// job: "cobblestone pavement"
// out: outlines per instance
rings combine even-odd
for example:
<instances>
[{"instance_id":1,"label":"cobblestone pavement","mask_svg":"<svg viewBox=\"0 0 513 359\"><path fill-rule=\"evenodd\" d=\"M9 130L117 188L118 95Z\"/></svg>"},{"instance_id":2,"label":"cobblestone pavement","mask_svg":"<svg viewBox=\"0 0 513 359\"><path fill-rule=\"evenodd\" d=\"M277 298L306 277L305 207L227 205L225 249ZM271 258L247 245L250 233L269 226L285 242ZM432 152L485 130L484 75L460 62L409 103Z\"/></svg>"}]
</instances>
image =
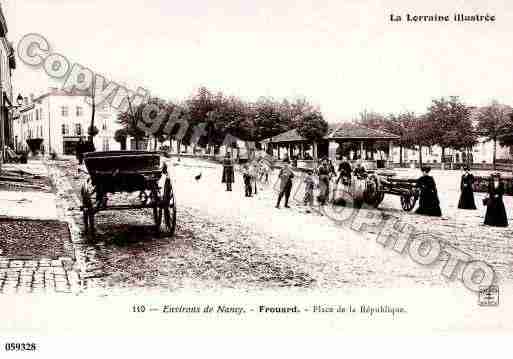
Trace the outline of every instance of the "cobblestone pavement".
<instances>
[{"instance_id":1,"label":"cobblestone pavement","mask_svg":"<svg viewBox=\"0 0 513 359\"><path fill-rule=\"evenodd\" d=\"M40 190L31 187L29 192L24 190L20 191L18 187L4 186L9 189L2 191L2 199L10 199L13 204L2 202L2 213L5 217L1 219L0 232L0 295L41 294L79 294L83 288L79 273L75 267L72 243L70 243L67 225L59 220L61 216L56 209L56 197L51 186L46 166L40 161L31 161L25 165L12 164L7 167L11 171L19 171L36 175L37 180L46 185Z\"/></svg>"},{"instance_id":2,"label":"cobblestone pavement","mask_svg":"<svg viewBox=\"0 0 513 359\"><path fill-rule=\"evenodd\" d=\"M79 275L72 267L72 262L68 260L53 260L49 259L31 260L22 260L16 259L0 258L0 293L5 295L16 294L43 294L66 293L79 293L81 289L81 285Z\"/></svg>"}]
</instances>

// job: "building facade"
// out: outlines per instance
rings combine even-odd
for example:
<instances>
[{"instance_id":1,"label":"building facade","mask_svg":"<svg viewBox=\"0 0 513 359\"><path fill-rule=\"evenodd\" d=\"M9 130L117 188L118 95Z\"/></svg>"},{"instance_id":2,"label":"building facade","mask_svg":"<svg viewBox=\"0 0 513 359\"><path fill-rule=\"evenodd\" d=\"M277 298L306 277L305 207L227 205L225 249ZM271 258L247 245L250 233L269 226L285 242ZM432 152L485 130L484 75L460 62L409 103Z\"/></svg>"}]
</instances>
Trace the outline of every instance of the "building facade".
<instances>
[{"instance_id":1,"label":"building facade","mask_svg":"<svg viewBox=\"0 0 513 359\"><path fill-rule=\"evenodd\" d=\"M74 155L76 146L80 139L86 140L88 136L88 129L91 123L92 107L89 103L90 97L86 92L69 92L52 87L49 92L36 98L32 97L24 99L24 103L19 110L19 114L14 122L14 144L17 151L28 150L27 139L42 139L42 144L40 150L45 153L55 153L61 155ZM98 104L95 111L95 127L100 131L94 138L96 151L119 150L121 145L114 140L114 132L121 127L117 122L117 111L108 105Z\"/></svg>"},{"instance_id":2,"label":"building facade","mask_svg":"<svg viewBox=\"0 0 513 359\"><path fill-rule=\"evenodd\" d=\"M12 77L12 72L16 66L15 55L13 47L7 38L7 25L0 3L0 157L0 163L3 162L4 148L6 145L11 147L13 143L12 112L13 100Z\"/></svg>"}]
</instances>

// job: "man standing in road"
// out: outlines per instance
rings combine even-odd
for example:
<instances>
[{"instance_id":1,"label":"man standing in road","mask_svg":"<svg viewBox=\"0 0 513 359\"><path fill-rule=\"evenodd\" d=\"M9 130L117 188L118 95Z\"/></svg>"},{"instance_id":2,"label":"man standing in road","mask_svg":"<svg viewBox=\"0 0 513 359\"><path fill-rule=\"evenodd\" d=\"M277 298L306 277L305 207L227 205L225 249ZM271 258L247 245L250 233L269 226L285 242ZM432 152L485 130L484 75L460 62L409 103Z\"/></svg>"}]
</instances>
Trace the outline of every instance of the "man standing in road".
<instances>
[{"instance_id":1,"label":"man standing in road","mask_svg":"<svg viewBox=\"0 0 513 359\"><path fill-rule=\"evenodd\" d=\"M292 179L294 176L293 172L290 167L290 162L288 158L284 160L284 166L280 171L278 176L280 180L280 191L277 202L276 208L280 208L280 203L283 196L285 196L285 208L290 208L288 204L289 199L292 188Z\"/></svg>"}]
</instances>

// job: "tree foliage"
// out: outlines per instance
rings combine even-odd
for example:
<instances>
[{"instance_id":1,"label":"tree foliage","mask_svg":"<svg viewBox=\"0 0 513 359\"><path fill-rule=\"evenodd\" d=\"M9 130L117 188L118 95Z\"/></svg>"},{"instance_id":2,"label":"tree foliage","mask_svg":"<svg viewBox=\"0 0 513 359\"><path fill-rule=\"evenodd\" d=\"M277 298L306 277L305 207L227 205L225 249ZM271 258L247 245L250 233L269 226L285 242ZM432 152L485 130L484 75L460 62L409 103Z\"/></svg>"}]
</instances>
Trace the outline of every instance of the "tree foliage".
<instances>
[{"instance_id":1,"label":"tree foliage","mask_svg":"<svg viewBox=\"0 0 513 359\"><path fill-rule=\"evenodd\" d=\"M324 119L321 113L317 111L313 111L302 116L297 119L296 122L298 133L303 137L310 141L319 141L327 134L328 130L328 123Z\"/></svg>"},{"instance_id":2,"label":"tree foliage","mask_svg":"<svg viewBox=\"0 0 513 359\"><path fill-rule=\"evenodd\" d=\"M439 99L434 99L428 109L425 119L429 122L430 134L432 137L429 142L437 144L441 147L443 153L445 148L450 148L460 150L477 144L477 139L470 116L471 114L470 108L463 104L459 98L454 96L447 99L443 97Z\"/></svg>"}]
</instances>

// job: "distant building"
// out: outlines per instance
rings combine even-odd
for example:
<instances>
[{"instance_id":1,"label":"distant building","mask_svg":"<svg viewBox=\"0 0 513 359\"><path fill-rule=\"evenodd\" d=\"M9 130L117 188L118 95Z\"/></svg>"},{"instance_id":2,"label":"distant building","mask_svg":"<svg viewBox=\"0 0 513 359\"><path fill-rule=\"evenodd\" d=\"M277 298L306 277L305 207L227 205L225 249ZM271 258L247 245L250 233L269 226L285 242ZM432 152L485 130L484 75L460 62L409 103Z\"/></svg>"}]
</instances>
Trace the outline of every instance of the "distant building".
<instances>
[{"instance_id":1,"label":"distant building","mask_svg":"<svg viewBox=\"0 0 513 359\"><path fill-rule=\"evenodd\" d=\"M25 102L19 110L19 114L14 122L14 142L16 150L28 150L27 140L38 138L43 139L41 150L47 153L55 152L59 154L71 155L75 153L76 145L80 139L86 140L88 136L88 129L90 125L92 113L92 106L85 100L91 97L85 92L75 91L70 93L61 89L51 88L49 92L38 97L25 98ZM114 140L114 132L121 127L117 122L117 111L108 105L97 103L95 113L95 127L100 131L94 138L94 143L97 151L120 150L120 144Z\"/></svg>"},{"instance_id":2,"label":"distant building","mask_svg":"<svg viewBox=\"0 0 513 359\"><path fill-rule=\"evenodd\" d=\"M470 162L475 163L493 164L493 141L488 141L483 137L478 137L478 143L472 149ZM442 150L440 146L436 145L422 148L422 161L428 163L442 163ZM466 153L451 149L446 148L445 153L446 161L457 163L467 162ZM509 160L513 159L513 148L507 146L503 147L497 142L496 151L496 158L499 159ZM414 163L419 161L419 154L418 150L407 149L403 149L403 163ZM477 116L480 110L478 107L471 107L471 117L474 127L477 123ZM398 164L400 160L400 148L396 146L393 150L393 161Z\"/></svg>"},{"instance_id":3,"label":"distant building","mask_svg":"<svg viewBox=\"0 0 513 359\"><path fill-rule=\"evenodd\" d=\"M1 156L5 145L13 145L11 108L13 104L12 75L12 70L16 69L15 53L12 45L7 39L7 24L0 3L0 154Z\"/></svg>"}]
</instances>

